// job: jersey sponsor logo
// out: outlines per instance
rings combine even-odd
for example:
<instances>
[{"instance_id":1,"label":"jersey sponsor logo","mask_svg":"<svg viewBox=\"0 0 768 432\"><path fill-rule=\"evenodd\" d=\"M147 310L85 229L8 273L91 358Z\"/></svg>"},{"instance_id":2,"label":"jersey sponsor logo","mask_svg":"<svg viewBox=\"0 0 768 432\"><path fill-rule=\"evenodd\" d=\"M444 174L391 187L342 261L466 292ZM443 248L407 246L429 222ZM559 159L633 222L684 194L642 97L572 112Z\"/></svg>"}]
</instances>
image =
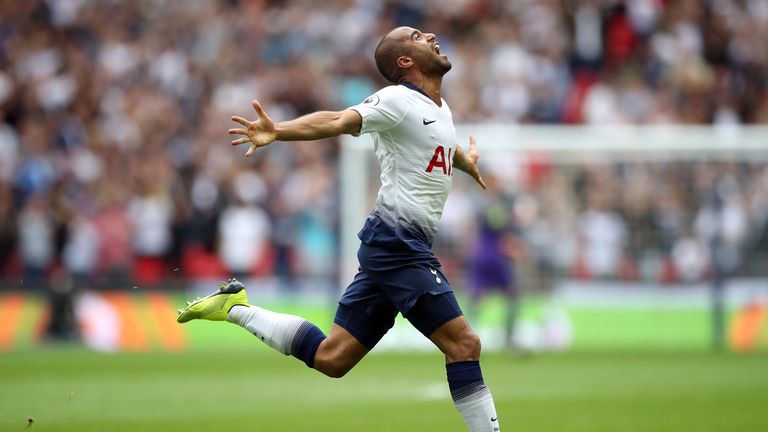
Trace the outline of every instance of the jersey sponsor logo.
<instances>
[{"instance_id":1,"label":"jersey sponsor logo","mask_svg":"<svg viewBox=\"0 0 768 432\"><path fill-rule=\"evenodd\" d=\"M380 101L380 98L376 95L372 95L363 101L363 104L373 105L373 106L377 105Z\"/></svg>"},{"instance_id":2,"label":"jersey sponsor logo","mask_svg":"<svg viewBox=\"0 0 768 432\"><path fill-rule=\"evenodd\" d=\"M430 161L425 171L425 172L430 173L436 168L441 168L444 175L452 175L452 148L448 148L448 155L447 159L445 153L445 148L442 146L438 146L435 150L433 156Z\"/></svg>"},{"instance_id":3,"label":"jersey sponsor logo","mask_svg":"<svg viewBox=\"0 0 768 432\"><path fill-rule=\"evenodd\" d=\"M428 125L433 123L437 121L435 120L428 120L427 118L423 118L423 125Z\"/></svg>"}]
</instances>

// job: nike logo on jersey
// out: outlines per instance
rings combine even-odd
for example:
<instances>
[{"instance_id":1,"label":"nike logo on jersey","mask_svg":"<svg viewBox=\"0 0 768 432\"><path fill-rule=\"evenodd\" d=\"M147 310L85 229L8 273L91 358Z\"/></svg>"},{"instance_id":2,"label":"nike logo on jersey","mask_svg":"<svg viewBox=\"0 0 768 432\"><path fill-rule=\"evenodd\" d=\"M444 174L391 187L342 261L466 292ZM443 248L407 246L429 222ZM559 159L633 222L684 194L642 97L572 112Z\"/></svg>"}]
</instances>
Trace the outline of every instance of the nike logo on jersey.
<instances>
[{"instance_id":1,"label":"nike logo on jersey","mask_svg":"<svg viewBox=\"0 0 768 432\"><path fill-rule=\"evenodd\" d=\"M490 419L492 423L493 422L497 421L498 418L496 417L494 417Z\"/></svg>"},{"instance_id":2,"label":"nike logo on jersey","mask_svg":"<svg viewBox=\"0 0 768 432\"><path fill-rule=\"evenodd\" d=\"M423 118L423 125L428 125L433 123L437 121L435 120L428 120L427 118Z\"/></svg>"}]
</instances>

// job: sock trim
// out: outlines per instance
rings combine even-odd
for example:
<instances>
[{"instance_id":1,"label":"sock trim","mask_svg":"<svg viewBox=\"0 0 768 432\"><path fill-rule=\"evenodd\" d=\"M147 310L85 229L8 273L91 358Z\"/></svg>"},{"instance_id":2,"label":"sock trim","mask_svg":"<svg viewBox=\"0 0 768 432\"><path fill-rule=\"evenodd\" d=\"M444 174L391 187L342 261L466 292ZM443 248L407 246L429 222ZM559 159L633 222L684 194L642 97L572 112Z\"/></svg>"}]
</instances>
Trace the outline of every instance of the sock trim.
<instances>
[{"instance_id":1,"label":"sock trim","mask_svg":"<svg viewBox=\"0 0 768 432\"><path fill-rule=\"evenodd\" d=\"M451 393L455 405L460 410L466 407L471 406L490 398L491 396L490 390L482 383L476 383L464 387Z\"/></svg>"},{"instance_id":2,"label":"sock trim","mask_svg":"<svg viewBox=\"0 0 768 432\"><path fill-rule=\"evenodd\" d=\"M312 368L314 363L314 358L321 342L326 339L325 334L311 322L305 320L297 329L290 345L290 354L299 359L305 362L308 367Z\"/></svg>"}]
</instances>

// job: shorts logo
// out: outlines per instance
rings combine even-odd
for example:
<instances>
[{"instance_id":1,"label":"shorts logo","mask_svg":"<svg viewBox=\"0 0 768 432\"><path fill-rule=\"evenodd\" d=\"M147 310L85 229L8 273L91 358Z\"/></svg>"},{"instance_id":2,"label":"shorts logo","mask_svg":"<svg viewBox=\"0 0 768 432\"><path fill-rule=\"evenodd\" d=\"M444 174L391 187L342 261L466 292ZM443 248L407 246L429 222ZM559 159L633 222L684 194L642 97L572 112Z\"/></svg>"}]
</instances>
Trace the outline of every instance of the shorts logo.
<instances>
[{"instance_id":1,"label":"shorts logo","mask_svg":"<svg viewBox=\"0 0 768 432\"><path fill-rule=\"evenodd\" d=\"M437 271L434 269L430 269L430 271L435 277L436 282L439 284L441 283L441 278L437 275Z\"/></svg>"},{"instance_id":2,"label":"shorts logo","mask_svg":"<svg viewBox=\"0 0 768 432\"><path fill-rule=\"evenodd\" d=\"M375 106L376 105L379 103L380 99L377 95L372 95L363 101L363 104L367 104Z\"/></svg>"}]
</instances>

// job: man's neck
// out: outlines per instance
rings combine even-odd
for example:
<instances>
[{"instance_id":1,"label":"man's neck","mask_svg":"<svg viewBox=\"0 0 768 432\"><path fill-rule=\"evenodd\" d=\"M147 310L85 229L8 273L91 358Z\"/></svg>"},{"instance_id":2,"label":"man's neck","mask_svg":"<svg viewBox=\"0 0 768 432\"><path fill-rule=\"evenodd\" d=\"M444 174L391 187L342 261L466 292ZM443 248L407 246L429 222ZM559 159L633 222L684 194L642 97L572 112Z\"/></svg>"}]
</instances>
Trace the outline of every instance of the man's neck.
<instances>
[{"instance_id":1,"label":"man's neck","mask_svg":"<svg viewBox=\"0 0 768 432\"><path fill-rule=\"evenodd\" d=\"M415 77L409 77L406 81L421 89L437 106L442 106L441 89L442 77L429 78L422 75Z\"/></svg>"}]
</instances>

